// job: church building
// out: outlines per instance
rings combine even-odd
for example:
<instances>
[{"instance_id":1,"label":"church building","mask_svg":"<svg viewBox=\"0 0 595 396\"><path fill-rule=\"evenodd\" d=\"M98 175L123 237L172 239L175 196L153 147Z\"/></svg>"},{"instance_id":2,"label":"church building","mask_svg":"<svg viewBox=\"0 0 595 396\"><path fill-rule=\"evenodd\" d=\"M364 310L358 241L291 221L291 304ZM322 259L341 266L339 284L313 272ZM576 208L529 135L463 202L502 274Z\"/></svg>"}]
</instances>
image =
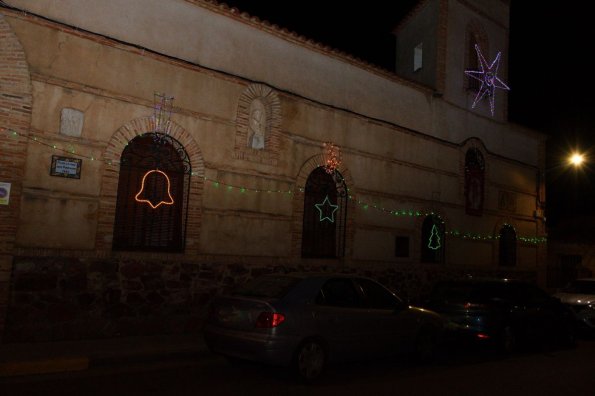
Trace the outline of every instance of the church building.
<instances>
[{"instance_id":1,"label":"church building","mask_svg":"<svg viewBox=\"0 0 595 396\"><path fill-rule=\"evenodd\" d=\"M385 70L212 0L35 0L3 0L0 11L0 339L7 342L95 338L200 331L211 296L266 272L355 272L378 280L413 302L425 294L436 280L469 276L508 276L545 282L544 180L545 136L507 121L508 82L509 0L422 0L396 28L396 70Z\"/></svg>"}]
</instances>

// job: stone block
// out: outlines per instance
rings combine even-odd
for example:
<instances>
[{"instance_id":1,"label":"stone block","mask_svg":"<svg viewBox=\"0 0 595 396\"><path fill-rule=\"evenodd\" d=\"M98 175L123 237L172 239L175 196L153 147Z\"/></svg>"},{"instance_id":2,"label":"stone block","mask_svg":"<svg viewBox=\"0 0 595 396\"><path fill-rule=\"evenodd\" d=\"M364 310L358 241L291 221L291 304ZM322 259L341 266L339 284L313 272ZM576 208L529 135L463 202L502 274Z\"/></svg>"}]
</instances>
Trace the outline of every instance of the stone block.
<instances>
[{"instance_id":1,"label":"stone block","mask_svg":"<svg viewBox=\"0 0 595 396\"><path fill-rule=\"evenodd\" d=\"M121 264L120 269L120 273L126 278L131 279L138 278L145 273L146 267L142 262L138 261L126 261Z\"/></svg>"},{"instance_id":2,"label":"stone block","mask_svg":"<svg viewBox=\"0 0 595 396\"><path fill-rule=\"evenodd\" d=\"M83 128L84 120L84 113L78 110L69 108L63 108L61 112L60 129L60 134L67 136L74 137L81 137Z\"/></svg>"},{"instance_id":3,"label":"stone block","mask_svg":"<svg viewBox=\"0 0 595 396\"><path fill-rule=\"evenodd\" d=\"M151 275L141 276L141 280L145 290L157 290L164 289L165 285L163 279L159 276Z\"/></svg>"},{"instance_id":4,"label":"stone block","mask_svg":"<svg viewBox=\"0 0 595 396\"><path fill-rule=\"evenodd\" d=\"M70 292L83 291L87 290L87 278L86 274L79 274L67 277L59 281L60 287L63 292Z\"/></svg>"},{"instance_id":5,"label":"stone block","mask_svg":"<svg viewBox=\"0 0 595 396\"><path fill-rule=\"evenodd\" d=\"M16 277L14 281L14 291L34 291L55 290L57 287L57 280L58 278L56 274L38 273L29 273L25 274L21 274Z\"/></svg>"},{"instance_id":6,"label":"stone block","mask_svg":"<svg viewBox=\"0 0 595 396\"><path fill-rule=\"evenodd\" d=\"M117 261L113 261L102 260L100 261L92 261L89 266L89 272L92 273L111 274L117 274L119 266Z\"/></svg>"},{"instance_id":7,"label":"stone block","mask_svg":"<svg viewBox=\"0 0 595 396\"><path fill-rule=\"evenodd\" d=\"M134 292L127 294L125 299L127 304L134 305L138 305L146 303L146 300L140 293Z\"/></svg>"}]
</instances>

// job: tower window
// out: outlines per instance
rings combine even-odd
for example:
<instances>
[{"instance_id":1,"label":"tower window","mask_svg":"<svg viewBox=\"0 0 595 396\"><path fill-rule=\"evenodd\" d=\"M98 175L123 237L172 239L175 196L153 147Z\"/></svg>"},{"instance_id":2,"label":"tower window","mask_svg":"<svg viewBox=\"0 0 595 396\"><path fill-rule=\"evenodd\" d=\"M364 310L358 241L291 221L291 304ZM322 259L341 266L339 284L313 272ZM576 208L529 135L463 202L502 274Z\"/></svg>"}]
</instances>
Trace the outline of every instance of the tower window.
<instances>
[{"instance_id":1,"label":"tower window","mask_svg":"<svg viewBox=\"0 0 595 396\"><path fill-rule=\"evenodd\" d=\"M423 65L423 43L419 43L414 49L414 57L413 72L417 71L421 69Z\"/></svg>"}]
</instances>

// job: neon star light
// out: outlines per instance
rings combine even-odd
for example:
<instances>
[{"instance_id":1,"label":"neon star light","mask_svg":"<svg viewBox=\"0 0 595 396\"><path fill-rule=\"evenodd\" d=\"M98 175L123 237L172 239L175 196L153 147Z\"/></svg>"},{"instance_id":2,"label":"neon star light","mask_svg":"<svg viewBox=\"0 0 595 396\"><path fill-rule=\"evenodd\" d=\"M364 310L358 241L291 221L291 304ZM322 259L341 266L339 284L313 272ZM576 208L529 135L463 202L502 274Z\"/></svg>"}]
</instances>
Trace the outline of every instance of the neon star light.
<instances>
[{"instance_id":1,"label":"neon star light","mask_svg":"<svg viewBox=\"0 0 595 396\"><path fill-rule=\"evenodd\" d=\"M170 192L170 179L166 173L158 169L154 169L146 172L142 179L140 191L135 195L135 200L140 203L145 203L149 204L152 209L156 209L161 205L174 205L174 200ZM162 175L166 179L167 183L167 191L168 199L167 201L161 200L155 205L151 200L140 197L144 192L145 182L148 176L154 173Z\"/></svg>"},{"instance_id":2,"label":"neon star light","mask_svg":"<svg viewBox=\"0 0 595 396\"><path fill-rule=\"evenodd\" d=\"M314 205L319 212L319 218L320 222L327 220L332 223L334 222L334 213L338 210L339 206L331 203L329 199L328 194L322 202ZM330 216L323 214L330 212ZM329 207L328 210L325 208Z\"/></svg>"},{"instance_id":3,"label":"neon star light","mask_svg":"<svg viewBox=\"0 0 595 396\"><path fill-rule=\"evenodd\" d=\"M500 61L501 52L498 52L496 57L490 65L486 62L478 45L476 43L475 47L480 65L480 70L465 70L466 75L481 82L481 85L475 97L472 107L473 108L487 95L489 96L490 108L492 116L494 115L495 89L497 88L506 90L510 90L507 84L502 81L497 75Z\"/></svg>"}]
</instances>

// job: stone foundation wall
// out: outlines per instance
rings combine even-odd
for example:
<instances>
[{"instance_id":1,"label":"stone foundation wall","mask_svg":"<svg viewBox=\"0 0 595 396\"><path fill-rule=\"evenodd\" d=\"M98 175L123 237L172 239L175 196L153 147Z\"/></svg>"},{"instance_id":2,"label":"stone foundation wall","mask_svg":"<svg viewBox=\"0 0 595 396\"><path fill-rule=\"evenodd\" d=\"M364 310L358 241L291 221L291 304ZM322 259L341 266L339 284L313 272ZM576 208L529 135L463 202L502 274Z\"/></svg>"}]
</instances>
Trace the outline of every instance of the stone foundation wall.
<instances>
[{"instance_id":1,"label":"stone foundation wall","mask_svg":"<svg viewBox=\"0 0 595 396\"><path fill-rule=\"evenodd\" d=\"M274 264L232 264L114 258L98 259L54 257L16 257L13 263L13 272L4 342L21 342L86 339L139 335L188 333L200 331L212 296L256 276L266 273L295 271L338 272L355 273L377 279L411 301L418 301L437 280L457 278L470 274L486 276L512 276L501 271L473 270L432 265L398 266L378 263L338 268L336 264L314 263L290 267ZM535 279L535 273L528 271L512 274L517 278Z\"/></svg>"}]
</instances>

